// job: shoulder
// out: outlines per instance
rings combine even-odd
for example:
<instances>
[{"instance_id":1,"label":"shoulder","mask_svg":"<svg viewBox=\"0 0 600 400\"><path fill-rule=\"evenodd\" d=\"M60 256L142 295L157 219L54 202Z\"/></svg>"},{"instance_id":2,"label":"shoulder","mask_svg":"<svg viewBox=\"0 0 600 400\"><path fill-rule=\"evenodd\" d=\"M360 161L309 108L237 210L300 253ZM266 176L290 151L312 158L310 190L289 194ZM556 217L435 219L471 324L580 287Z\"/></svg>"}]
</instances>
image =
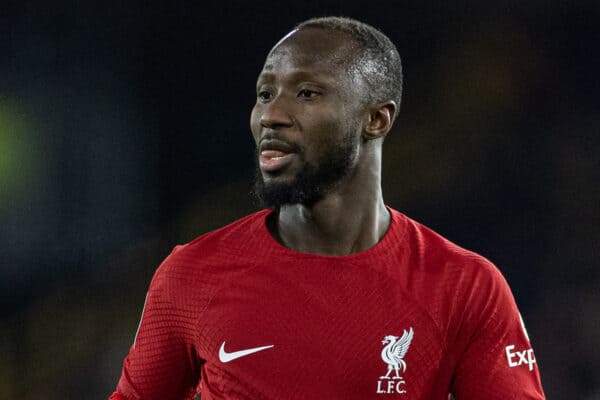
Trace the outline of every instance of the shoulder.
<instances>
[{"instance_id":1,"label":"shoulder","mask_svg":"<svg viewBox=\"0 0 600 400\"><path fill-rule=\"evenodd\" d=\"M483 297L492 292L496 293L501 292L506 293L509 287L499 269L487 258L475 252L462 247L421 223L414 220L397 211L393 210L393 218L400 224L404 224L402 239L397 241L398 250L393 253L401 254L400 261L407 266L407 272L412 282L419 281L430 290L440 291L457 300L457 296L464 300L469 299L473 300Z\"/></svg>"},{"instance_id":2,"label":"shoulder","mask_svg":"<svg viewBox=\"0 0 600 400\"><path fill-rule=\"evenodd\" d=\"M270 211L265 209L237 220L223 227L199 236L188 243L176 246L157 269L153 281L165 280L192 283L198 280L206 281L206 275L200 277L199 274L206 274L217 268L224 269L227 264L239 257L247 257L251 249L257 247L257 243L263 239L265 229L264 225L266 217Z\"/></svg>"},{"instance_id":3,"label":"shoulder","mask_svg":"<svg viewBox=\"0 0 600 400\"><path fill-rule=\"evenodd\" d=\"M194 259L199 256L205 257L217 251L221 251L228 248L231 251L235 251L245 247L251 241L265 231L265 218L269 214L270 210L262 210L237 220L223 227L199 236L186 244L176 246L170 257L172 261L186 260L190 258Z\"/></svg>"},{"instance_id":4,"label":"shoulder","mask_svg":"<svg viewBox=\"0 0 600 400\"><path fill-rule=\"evenodd\" d=\"M485 257L473 251L464 248L444 237L430 228L403 215L407 222L405 238L409 274L412 285L420 288L419 296L435 305L434 309L439 311L438 320L443 321L449 332L461 332L461 336L468 338L472 336L473 332L485 325L486 329L504 324L509 320L518 320L518 312L513 295L506 280L497 266ZM457 334L450 334L452 338Z\"/></svg>"}]
</instances>

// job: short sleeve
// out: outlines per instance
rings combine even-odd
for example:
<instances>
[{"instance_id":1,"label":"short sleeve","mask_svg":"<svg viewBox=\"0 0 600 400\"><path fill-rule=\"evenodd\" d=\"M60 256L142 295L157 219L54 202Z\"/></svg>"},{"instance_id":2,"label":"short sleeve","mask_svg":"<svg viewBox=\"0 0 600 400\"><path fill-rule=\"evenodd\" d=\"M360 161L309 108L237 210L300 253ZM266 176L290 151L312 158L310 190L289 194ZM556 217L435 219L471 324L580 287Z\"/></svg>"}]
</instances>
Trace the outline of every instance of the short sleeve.
<instances>
[{"instance_id":1,"label":"short sleeve","mask_svg":"<svg viewBox=\"0 0 600 400\"><path fill-rule=\"evenodd\" d=\"M497 268L487 261L478 268L469 287L464 289L465 297L463 323L459 331L459 340L463 342L457 347L462 349L454 375L452 391L457 400L471 400L545 399L541 383L537 362L523 322L508 284Z\"/></svg>"},{"instance_id":2,"label":"short sleeve","mask_svg":"<svg viewBox=\"0 0 600 400\"><path fill-rule=\"evenodd\" d=\"M198 358L195 353L193 343L193 327L195 320L193 313L186 305L185 296L186 290L179 278L170 272L169 257L155 273L149 288L136 337L124 362L117 390L110 399L128 400L147 399L193 399L199 376Z\"/></svg>"}]
</instances>

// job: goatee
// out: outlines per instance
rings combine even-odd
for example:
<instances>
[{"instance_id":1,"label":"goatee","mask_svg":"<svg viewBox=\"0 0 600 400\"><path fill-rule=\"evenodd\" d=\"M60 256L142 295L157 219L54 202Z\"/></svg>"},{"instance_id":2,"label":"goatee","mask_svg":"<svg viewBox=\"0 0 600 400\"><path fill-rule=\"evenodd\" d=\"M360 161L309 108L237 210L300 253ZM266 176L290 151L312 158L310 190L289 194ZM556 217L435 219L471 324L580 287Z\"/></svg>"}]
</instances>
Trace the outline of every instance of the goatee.
<instances>
[{"instance_id":1,"label":"goatee","mask_svg":"<svg viewBox=\"0 0 600 400\"><path fill-rule=\"evenodd\" d=\"M350 172L356 152L356 139L349 135L341 145L328 146L328 151L322 154L317 165L306 163L291 183L266 183L257 165L254 187L254 194L264 208L276 209L283 205L300 204L310 207L323 198Z\"/></svg>"}]
</instances>

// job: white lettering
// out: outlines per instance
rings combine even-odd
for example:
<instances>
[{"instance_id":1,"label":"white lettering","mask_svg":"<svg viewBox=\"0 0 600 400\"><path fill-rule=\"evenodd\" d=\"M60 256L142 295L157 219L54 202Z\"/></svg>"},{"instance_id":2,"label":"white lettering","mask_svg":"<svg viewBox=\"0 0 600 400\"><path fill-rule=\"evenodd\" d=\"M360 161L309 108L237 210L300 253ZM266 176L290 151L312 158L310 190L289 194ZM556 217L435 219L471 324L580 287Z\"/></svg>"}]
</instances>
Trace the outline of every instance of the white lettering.
<instances>
[{"instance_id":1,"label":"white lettering","mask_svg":"<svg viewBox=\"0 0 600 400\"><path fill-rule=\"evenodd\" d=\"M406 393L406 390L402 389L401 386L405 384L405 381L403 380L401 380L397 382L395 389L396 389L396 393Z\"/></svg>"},{"instance_id":2,"label":"white lettering","mask_svg":"<svg viewBox=\"0 0 600 400\"><path fill-rule=\"evenodd\" d=\"M524 364L528 365L529 371L532 371L536 362L534 354L532 349L529 349L521 351L511 351L516 347L513 345L505 346L505 350L509 367L516 367Z\"/></svg>"},{"instance_id":3,"label":"white lettering","mask_svg":"<svg viewBox=\"0 0 600 400\"><path fill-rule=\"evenodd\" d=\"M515 346L514 345L510 345L505 347L505 349L508 361L508 363L511 368L514 367L518 366L518 363L512 361L512 360L514 353L511 353L511 350L514 349Z\"/></svg>"},{"instance_id":4,"label":"white lettering","mask_svg":"<svg viewBox=\"0 0 600 400\"><path fill-rule=\"evenodd\" d=\"M532 371L534 367L533 366L534 363L536 363L535 357L533 351L533 349L528 349L527 352L528 357L527 358L529 367L529 371Z\"/></svg>"},{"instance_id":5,"label":"white lettering","mask_svg":"<svg viewBox=\"0 0 600 400\"><path fill-rule=\"evenodd\" d=\"M376 393L379 394L395 394L393 393L403 394L408 392L401 387L407 382L401 378L400 380L388 380L384 381L380 380L377 383L377 389Z\"/></svg>"},{"instance_id":6,"label":"white lettering","mask_svg":"<svg viewBox=\"0 0 600 400\"><path fill-rule=\"evenodd\" d=\"M394 383L394 382L390 380L390 381L387 382L387 392L385 393L393 393Z\"/></svg>"}]
</instances>

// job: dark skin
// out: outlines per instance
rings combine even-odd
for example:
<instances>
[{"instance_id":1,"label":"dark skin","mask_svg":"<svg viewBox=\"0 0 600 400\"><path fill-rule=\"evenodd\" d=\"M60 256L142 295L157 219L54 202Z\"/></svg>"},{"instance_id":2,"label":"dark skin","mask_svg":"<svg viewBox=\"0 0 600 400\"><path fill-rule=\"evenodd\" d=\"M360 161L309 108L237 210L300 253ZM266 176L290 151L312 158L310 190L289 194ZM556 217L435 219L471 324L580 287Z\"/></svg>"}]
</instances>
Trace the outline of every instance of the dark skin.
<instances>
[{"instance_id":1,"label":"dark skin","mask_svg":"<svg viewBox=\"0 0 600 400\"><path fill-rule=\"evenodd\" d=\"M382 141L391 128L398 106L391 100L377 103L367 101L368 88L356 70L351 56L357 47L348 34L315 28L306 28L289 33L270 52L257 82L257 101L252 111L250 125L259 153L263 150L270 158L261 157L261 174L266 184L278 182L293 183L296 175L304 163L317 164L327 148L352 139L355 146L349 173L332 187L322 199L311 205L295 204L281 206L268 223L271 234L287 248L300 252L334 256L340 256L361 252L377 244L390 226L390 215L384 204L381 187Z\"/></svg>"}]
</instances>

